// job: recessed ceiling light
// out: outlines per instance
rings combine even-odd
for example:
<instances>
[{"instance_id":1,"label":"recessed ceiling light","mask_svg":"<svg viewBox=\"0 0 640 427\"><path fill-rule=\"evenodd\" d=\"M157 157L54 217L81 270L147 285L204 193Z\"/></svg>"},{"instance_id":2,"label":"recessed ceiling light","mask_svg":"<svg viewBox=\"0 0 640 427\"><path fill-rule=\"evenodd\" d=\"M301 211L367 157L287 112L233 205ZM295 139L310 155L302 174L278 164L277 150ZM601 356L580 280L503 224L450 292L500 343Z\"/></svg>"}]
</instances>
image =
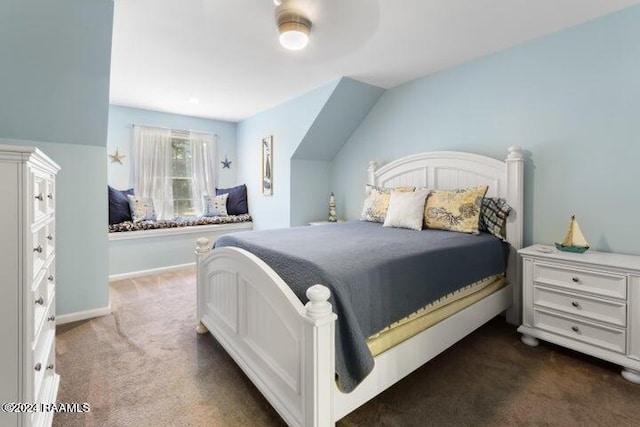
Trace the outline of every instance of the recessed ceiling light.
<instances>
[{"instance_id":1,"label":"recessed ceiling light","mask_svg":"<svg viewBox=\"0 0 640 427\"><path fill-rule=\"evenodd\" d=\"M189 101L189 103L193 104L197 104L199 103L199 99L195 97L190 97L188 101Z\"/></svg>"}]
</instances>

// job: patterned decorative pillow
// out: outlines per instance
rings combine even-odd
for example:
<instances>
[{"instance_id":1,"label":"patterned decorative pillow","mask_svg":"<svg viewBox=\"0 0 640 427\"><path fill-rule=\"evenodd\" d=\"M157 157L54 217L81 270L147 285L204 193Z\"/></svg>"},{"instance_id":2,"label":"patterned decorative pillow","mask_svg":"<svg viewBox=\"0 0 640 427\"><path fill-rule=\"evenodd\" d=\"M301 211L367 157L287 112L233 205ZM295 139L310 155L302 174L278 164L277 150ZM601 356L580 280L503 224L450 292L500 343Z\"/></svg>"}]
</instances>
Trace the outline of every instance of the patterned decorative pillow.
<instances>
[{"instance_id":1,"label":"patterned decorative pillow","mask_svg":"<svg viewBox=\"0 0 640 427\"><path fill-rule=\"evenodd\" d=\"M478 233L480 212L482 200L488 189L487 185L468 189L446 190L435 190L429 196L426 203L425 212L425 223L428 228L447 230L468 233Z\"/></svg>"},{"instance_id":2,"label":"patterned decorative pillow","mask_svg":"<svg viewBox=\"0 0 640 427\"><path fill-rule=\"evenodd\" d=\"M364 202L363 208L360 219L365 221L383 223L385 220L389 204L390 196L392 190L400 192L411 192L415 190L415 187L408 187L386 188L378 187L367 185L365 191L367 196Z\"/></svg>"},{"instance_id":3,"label":"patterned decorative pillow","mask_svg":"<svg viewBox=\"0 0 640 427\"><path fill-rule=\"evenodd\" d=\"M127 195L128 199L132 216L133 222L139 222L144 220L155 221L157 220L156 213L154 207L153 200L150 198L146 198L140 197L133 195Z\"/></svg>"},{"instance_id":4,"label":"patterned decorative pillow","mask_svg":"<svg viewBox=\"0 0 640 427\"><path fill-rule=\"evenodd\" d=\"M383 226L387 227L406 228L421 231L423 226L423 222L425 202L429 192L426 188L410 192L403 192L395 191L391 192L388 210Z\"/></svg>"},{"instance_id":5,"label":"patterned decorative pillow","mask_svg":"<svg viewBox=\"0 0 640 427\"><path fill-rule=\"evenodd\" d=\"M208 195L203 195L203 216L207 217L222 216L227 216L227 200L229 196L229 193L223 193L225 194L218 195L213 198Z\"/></svg>"},{"instance_id":6,"label":"patterned decorative pillow","mask_svg":"<svg viewBox=\"0 0 640 427\"><path fill-rule=\"evenodd\" d=\"M506 239L506 228L507 218L512 209L503 198L484 197L482 201L479 225L479 231L487 231L495 236L504 240Z\"/></svg>"}]
</instances>

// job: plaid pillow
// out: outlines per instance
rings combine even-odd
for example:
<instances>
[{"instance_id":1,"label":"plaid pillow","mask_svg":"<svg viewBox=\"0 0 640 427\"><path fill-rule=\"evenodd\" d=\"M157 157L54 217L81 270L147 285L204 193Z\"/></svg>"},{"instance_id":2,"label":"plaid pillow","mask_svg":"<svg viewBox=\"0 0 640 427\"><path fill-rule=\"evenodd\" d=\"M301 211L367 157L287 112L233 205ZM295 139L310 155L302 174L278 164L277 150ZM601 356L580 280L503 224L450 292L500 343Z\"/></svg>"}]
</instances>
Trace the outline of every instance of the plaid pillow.
<instances>
[{"instance_id":1,"label":"plaid pillow","mask_svg":"<svg viewBox=\"0 0 640 427\"><path fill-rule=\"evenodd\" d=\"M486 197L482 199L479 226L479 230L488 232L499 238L506 240L506 228L507 218L512 208L507 204L505 199L499 198Z\"/></svg>"}]
</instances>

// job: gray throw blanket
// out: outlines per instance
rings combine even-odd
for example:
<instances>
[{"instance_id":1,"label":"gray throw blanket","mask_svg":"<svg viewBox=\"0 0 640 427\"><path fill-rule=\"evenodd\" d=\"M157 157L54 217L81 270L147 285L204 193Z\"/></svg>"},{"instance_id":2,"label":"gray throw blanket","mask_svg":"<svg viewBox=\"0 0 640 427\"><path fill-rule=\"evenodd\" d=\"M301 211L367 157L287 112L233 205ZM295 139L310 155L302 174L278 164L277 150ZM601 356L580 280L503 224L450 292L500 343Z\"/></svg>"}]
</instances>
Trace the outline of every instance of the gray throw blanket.
<instances>
[{"instance_id":1,"label":"gray throw blanket","mask_svg":"<svg viewBox=\"0 0 640 427\"><path fill-rule=\"evenodd\" d=\"M380 224L361 221L273 230L242 232L222 236L215 242L215 247L233 246L247 250L262 259L284 280L303 303L307 302L306 289L315 284L323 284L331 290L331 303L338 318L336 326L336 369L340 388L347 393L351 391L373 370L374 360L366 344L366 338L426 305L470 283L505 271L508 248L501 240L486 233L472 235L448 231L430 230L421 231L384 227Z\"/></svg>"}]
</instances>

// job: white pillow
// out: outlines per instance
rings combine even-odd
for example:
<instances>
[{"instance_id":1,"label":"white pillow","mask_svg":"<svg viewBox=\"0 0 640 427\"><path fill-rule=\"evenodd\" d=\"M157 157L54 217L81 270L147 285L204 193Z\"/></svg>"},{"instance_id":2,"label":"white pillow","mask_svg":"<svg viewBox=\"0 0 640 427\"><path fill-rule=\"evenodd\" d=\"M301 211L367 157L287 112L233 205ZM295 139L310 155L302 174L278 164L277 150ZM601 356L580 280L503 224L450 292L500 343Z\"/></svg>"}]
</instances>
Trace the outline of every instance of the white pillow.
<instances>
[{"instance_id":1,"label":"white pillow","mask_svg":"<svg viewBox=\"0 0 640 427\"><path fill-rule=\"evenodd\" d=\"M222 216L226 216L228 215L226 206L229 193L226 193L216 196L212 199L209 195L203 195L203 216L207 217Z\"/></svg>"},{"instance_id":2,"label":"white pillow","mask_svg":"<svg viewBox=\"0 0 640 427\"><path fill-rule=\"evenodd\" d=\"M424 210L425 204L429 191L425 189L420 189L413 192L399 192L393 191L390 197L389 206L383 226L388 227L406 228L416 230L422 230L424 215Z\"/></svg>"}]
</instances>

